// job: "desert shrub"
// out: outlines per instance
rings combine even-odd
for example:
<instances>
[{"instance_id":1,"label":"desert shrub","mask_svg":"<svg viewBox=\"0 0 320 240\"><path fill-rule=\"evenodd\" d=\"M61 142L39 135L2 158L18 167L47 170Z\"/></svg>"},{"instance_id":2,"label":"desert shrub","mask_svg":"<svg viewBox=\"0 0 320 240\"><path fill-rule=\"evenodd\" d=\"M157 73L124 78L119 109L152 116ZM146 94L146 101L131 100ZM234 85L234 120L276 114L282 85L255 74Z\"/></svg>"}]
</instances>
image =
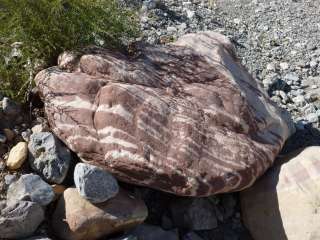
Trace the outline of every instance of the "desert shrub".
<instances>
[{"instance_id":1,"label":"desert shrub","mask_svg":"<svg viewBox=\"0 0 320 240\"><path fill-rule=\"evenodd\" d=\"M68 50L78 50L88 45L94 44L110 48L121 48L124 39L130 39L138 34L136 19L135 14L131 11L120 7L117 0L0 0L0 91L14 99L22 100L28 88L30 88L31 80L40 68L47 67L56 63L57 56L63 51Z\"/></svg>"}]
</instances>

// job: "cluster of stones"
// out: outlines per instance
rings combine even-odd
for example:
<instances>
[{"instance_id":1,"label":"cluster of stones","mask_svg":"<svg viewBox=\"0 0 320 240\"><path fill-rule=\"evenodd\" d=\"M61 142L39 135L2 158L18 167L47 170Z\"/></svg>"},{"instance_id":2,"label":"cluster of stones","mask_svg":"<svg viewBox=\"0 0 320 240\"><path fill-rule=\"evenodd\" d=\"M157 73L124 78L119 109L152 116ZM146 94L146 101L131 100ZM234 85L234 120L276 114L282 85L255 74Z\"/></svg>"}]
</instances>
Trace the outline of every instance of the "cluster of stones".
<instances>
[{"instance_id":1,"label":"cluster of stones","mask_svg":"<svg viewBox=\"0 0 320 240\"><path fill-rule=\"evenodd\" d=\"M74 170L74 177L75 187L70 186L66 180L68 173L70 173L73 160L70 150L53 134L47 130L46 124L36 124L28 131L21 130L20 132L11 129L11 124L6 124L10 118L15 118L23 113L20 106L7 98L2 98L1 119L0 119L2 131L0 146L7 145L12 149L0 160L6 165L1 168L8 171L3 179L6 196L0 202L0 239L20 239L32 236L44 221L48 206L56 206L51 220L52 228L57 236L63 239L96 239L114 232L120 232L125 229L129 229L143 222L147 216L147 209L143 201L136 198L128 192L120 188L116 179L104 170L88 164L78 163ZM29 238L32 239L49 239L43 236ZM28 171L29 166L33 173L23 173Z\"/></svg>"},{"instance_id":2,"label":"cluster of stones","mask_svg":"<svg viewBox=\"0 0 320 240\"><path fill-rule=\"evenodd\" d=\"M1 202L0 233L1 238L18 239L32 235L45 219L45 212L49 205L57 205L50 221L54 232L62 239L96 239L102 236L128 229L134 229L129 231L122 237L116 239L148 239L157 240L166 239L179 240L177 228L190 229L184 235L184 239L202 239L194 231L204 231L209 238L218 233L207 233L213 229L217 229L219 221L223 222L234 214L236 203L232 196L225 196L220 207L215 203L220 200L214 198L174 199L161 219L161 227L148 224L139 225L147 218L147 209L143 202L119 187L117 180L112 175L98 167L84 163L78 163L73 170L73 175L75 186L67 188L60 184L65 182L66 172L70 167L71 157L64 145L51 132L34 131L44 129L37 125L32 128L34 132L30 137L29 143L20 142L12 148L6 162L7 168L13 171L17 171L29 164L37 174L10 175L6 176L8 186L6 200ZM29 239L50 239L44 236L28 238ZM23 143L24 147L20 147Z\"/></svg>"},{"instance_id":3,"label":"cluster of stones","mask_svg":"<svg viewBox=\"0 0 320 240\"><path fill-rule=\"evenodd\" d=\"M3 128L3 134L4 144L8 145L11 150L4 156L5 172L3 177L6 195L0 202L0 238L12 239L49 240L47 227L51 228L53 233L61 239L96 239L102 236L107 236L112 233L126 231L119 239L140 239L157 240L166 239L179 240L179 235L184 239L191 239L195 240L208 239L223 234L223 222L234 217L235 228L228 230L230 235L235 236L242 231L239 213L236 213L236 201L233 195L227 195L220 199L216 198L193 198L189 199L177 198L170 196L170 202L159 193L153 191L146 193L146 189L135 189L134 193L130 193L120 188L117 181L111 174L96 166L84 163L78 163L73 169L74 159L72 158L70 152L56 136L50 132L46 122L35 121L30 127L23 128L19 131L15 131L16 127ZM152 211L157 208L152 202L163 199L161 204L166 210L159 210L153 218L160 219L155 222L140 224L146 219L148 210L140 198L144 199ZM52 216L46 220L46 212L54 210ZM19 106L15 116L24 114ZM73 178L74 185L68 182L69 176ZM146 195L155 196L151 202ZM184 229L183 235L179 234L179 229ZM48 227L46 222L51 223ZM14 102L9 101L16 106Z\"/></svg>"},{"instance_id":4,"label":"cluster of stones","mask_svg":"<svg viewBox=\"0 0 320 240\"><path fill-rule=\"evenodd\" d=\"M10 170L18 170L24 164L29 164L37 174L24 174L17 178L13 178L8 184L6 200L1 206L0 229L0 237L14 239L30 236L37 229L44 219L46 206L57 200L57 206L52 218L52 225L57 235L63 239L94 239L135 226L143 222L147 216L147 209L143 202L125 191L120 189L116 180L108 173L97 167L82 163L77 164L74 171L74 177L75 187L66 188L61 184L65 180L71 161L70 151L50 132L38 132L31 135L29 144L21 142L11 149L9 156L6 162L7 166ZM28 163L24 162L28 159Z\"/></svg>"}]
</instances>

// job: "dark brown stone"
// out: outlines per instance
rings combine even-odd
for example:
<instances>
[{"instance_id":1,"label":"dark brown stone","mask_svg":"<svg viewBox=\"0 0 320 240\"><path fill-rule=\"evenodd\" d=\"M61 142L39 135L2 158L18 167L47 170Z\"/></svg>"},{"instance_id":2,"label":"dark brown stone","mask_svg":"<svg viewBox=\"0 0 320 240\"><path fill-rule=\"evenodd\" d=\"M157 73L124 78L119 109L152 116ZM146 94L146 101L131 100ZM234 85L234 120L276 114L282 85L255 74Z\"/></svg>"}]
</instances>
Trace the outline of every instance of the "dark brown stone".
<instances>
[{"instance_id":1,"label":"dark brown stone","mask_svg":"<svg viewBox=\"0 0 320 240\"><path fill-rule=\"evenodd\" d=\"M130 183L147 186L180 195L206 196L218 193L241 190L249 186L270 167L285 141L292 133L294 129L289 116L272 102L257 81L253 79L235 57L234 48L228 39L219 34L211 32L184 35L175 43L165 46L146 46L139 48L135 56L129 57L112 51L100 49L92 49L78 58L60 59L64 66L50 68L38 74L36 80L46 107L46 112L53 131L84 161L104 167L119 179Z\"/></svg>"}]
</instances>

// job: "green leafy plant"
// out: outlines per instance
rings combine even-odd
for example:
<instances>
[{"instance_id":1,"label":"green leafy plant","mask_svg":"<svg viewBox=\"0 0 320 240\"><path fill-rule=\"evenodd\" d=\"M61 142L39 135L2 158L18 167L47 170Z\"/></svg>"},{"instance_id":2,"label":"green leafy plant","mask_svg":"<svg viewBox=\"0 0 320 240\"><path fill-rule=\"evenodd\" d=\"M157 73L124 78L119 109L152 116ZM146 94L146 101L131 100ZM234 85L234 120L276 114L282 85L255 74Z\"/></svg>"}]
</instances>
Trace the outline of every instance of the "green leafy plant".
<instances>
[{"instance_id":1,"label":"green leafy plant","mask_svg":"<svg viewBox=\"0 0 320 240\"><path fill-rule=\"evenodd\" d=\"M135 13L129 10L120 7L117 0L0 0L0 91L12 98L18 100L23 100L26 92L30 86L33 78L39 69L55 64L58 56L62 51L69 50L80 50L84 47L92 44L110 48L121 48L123 45L123 40L137 36L138 30Z\"/></svg>"}]
</instances>

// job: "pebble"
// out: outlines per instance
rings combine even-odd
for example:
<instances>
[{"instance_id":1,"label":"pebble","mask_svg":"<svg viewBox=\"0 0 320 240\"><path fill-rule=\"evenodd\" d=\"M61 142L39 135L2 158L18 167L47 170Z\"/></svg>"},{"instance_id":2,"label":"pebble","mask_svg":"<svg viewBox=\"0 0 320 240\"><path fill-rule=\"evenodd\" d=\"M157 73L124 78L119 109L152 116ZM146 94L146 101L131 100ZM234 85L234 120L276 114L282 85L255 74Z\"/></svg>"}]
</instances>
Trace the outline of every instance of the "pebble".
<instances>
[{"instance_id":1,"label":"pebble","mask_svg":"<svg viewBox=\"0 0 320 240\"><path fill-rule=\"evenodd\" d=\"M276 71L276 67L275 64L271 63L270 63L268 64L267 64L266 68L267 70L272 72Z\"/></svg>"},{"instance_id":2,"label":"pebble","mask_svg":"<svg viewBox=\"0 0 320 240\"><path fill-rule=\"evenodd\" d=\"M143 3L142 10L146 11L147 10L151 10L156 8L157 7L157 3L160 1L154 0L145 0Z\"/></svg>"},{"instance_id":3,"label":"pebble","mask_svg":"<svg viewBox=\"0 0 320 240\"><path fill-rule=\"evenodd\" d=\"M52 202L55 196L52 187L41 179L40 176L33 174L26 174L21 176L18 180L11 184L7 192L7 200L12 203L17 202L22 200L35 202L41 205L41 206L45 206Z\"/></svg>"},{"instance_id":4,"label":"pebble","mask_svg":"<svg viewBox=\"0 0 320 240\"><path fill-rule=\"evenodd\" d=\"M111 174L104 170L98 167L89 164L83 163L78 163L75 168L74 173L74 181L77 189L80 195L89 201L93 203L99 203L104 202L114 197L118 194L119 190L119 186L117 181Z\"/></svg>"},{"instance_id":5,"label":"pebble","mask_svg":"<svg viewBox=\"0 0 320 240\"><path fill-rule=\"evenodd\" d=\"M8 159L6 163L8 169L12 170L16 170L20 168L26 160L28 155L28 146L26 142L19 142L18 144L13 147L10 151Z\"/></svg>"},{"instance_id":6,"label":"pebble","mask_svg":"<svg viewBox=\"0 0 320 240\"><path fill-rule=\"evenodd\" d=\"M195 17L195 12L190 10L187 10L186 13L187 13L187 17L190 19L191 19Z\"/></svg>"},{"instance_id":7,"label":"pebble","mask_svg":"<svg viewBox=\"0 0 320 240\"><path fill-rule=\"evenodd\" d=\"M310 61L309 65L310 65L311 68L316 68L318 65L319 64L315 61Z\"/></svg>"},{"instance_id":8,"label":"pebble","mask_svg":"<svg viewBox=\"0 0 320 240\"><path fill-rule=\"evenodd\" d=\"M0 238L11 239L19 239L27 237L33 234L40 224L44 219L44 212L42 208L39 204L33 202L25 201L20 201L16 203L12 203L1 211L0 222Z\"/></svg>"},{"instance_id":9,"label":"pebble","mask_svg":"<svg viewBox=\"0 0 320 240\"><path fill-rule=\"evenodd\" d=\"M305 99L303 95L299 95L297 96L293 98L292 97L292 101L298 105L299 106L301 106L305 104Z\"/></svg>"},{"instance_id":10,"label":"pebble","mask_svg":"<svg viewBox=\"0 0 320 240\"><path fill-rule=\"evenodd\" d=\"M281 90L279 90L279 94L282 99L282 101L284 104L288 102L289 100L289 99L285 92Z\"/></svg>"},{"instance_id":11,"label":"pebble","mask_svg":"<svg viewBox=\"0 0 320 240\"><path fill-rule=\"evenodd\" d=\"M31 135L28 147L29 149L29 162L31 167L47 181L51 183L59 184L63 182L67 174L71 161L71 155L70 151L56 136L49 132L41 132L39 133L35 133Z\"/></svg>"},{"instance_id":12,"label":"pebble","mask_svg":"<svg viewBox=\"0 0 320 240\"><path fill-rule=\"evenodd\" d=\"M312 42L307 44L307 49L312 51L313 50L317 49L317 46L313 43Z\"/></svg>"},{"instance_id":13,"label":"pebble","mask_svg":"<svg viewBox=\"0 0 320 240\"><path fill-rule=\"evenodd\" d=\"M317 123L319 121L319 117L317 113L311 113L306 116L306 120L311 123Z\"/></svg>"},{"instance_id":14,"label":"pebble","mask_svg":"<svg viewBox=\"0 0 320 240\"><path fill-rule=\"evenodd\" d=\"M168 25L167 30L169 33L176 32L177 30L177 28L175 27L169 26Z\"/></svg>"},{"instance_id":15,"label":"pebble","mask_svg":"<svg viewBox=\"0 0 320 240\"><path fill-rule=\"evenodd\" d=\"M289 64L286 62L282 62L279 64L281 69L284 70L285 70L289 69Z\"/></svg>"},{"instance_id":16,"label":"pebble","mask_svg":"<svg viewBox=\"0 0 320 240\"><path fill-rule=\"evenodd\" d=\"M293 72L286 74L284 77L285 80L295 82L299 81L299 76L295 73L291 73Z\"/></svg>"}]
</instances>

